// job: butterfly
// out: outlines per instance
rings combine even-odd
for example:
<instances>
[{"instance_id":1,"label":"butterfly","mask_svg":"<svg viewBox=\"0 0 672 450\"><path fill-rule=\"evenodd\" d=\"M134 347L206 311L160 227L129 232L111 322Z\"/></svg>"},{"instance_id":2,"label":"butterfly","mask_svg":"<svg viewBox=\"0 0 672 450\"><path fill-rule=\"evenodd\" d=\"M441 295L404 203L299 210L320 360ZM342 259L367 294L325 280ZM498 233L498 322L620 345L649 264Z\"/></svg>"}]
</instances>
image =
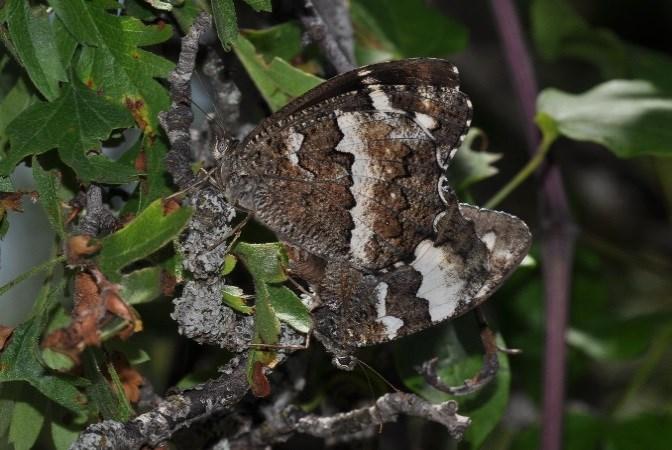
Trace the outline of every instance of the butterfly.
<instances>
[{"instance_id":1,"label":"butterfly","mask_svg":"<svg viewBox=\"0 0 672 450\"><path fill-rule=\"evenodd\" d=\"M471 125L472 105L467 95L460 91L457 67L442 59L418 58L369 65L329 79L264 120L241 142L221 142L218 149L221 159L219 179L228 200L249 211L288 245L293 272L309 284L321 304L314 310L316 335L334 355L345 355L354 348L384 342L410 334L469 311L485 300L519 264L528 251L531 237L525 222L508 214L460 204L444 173Z\"/></svg>"}]
</instances>

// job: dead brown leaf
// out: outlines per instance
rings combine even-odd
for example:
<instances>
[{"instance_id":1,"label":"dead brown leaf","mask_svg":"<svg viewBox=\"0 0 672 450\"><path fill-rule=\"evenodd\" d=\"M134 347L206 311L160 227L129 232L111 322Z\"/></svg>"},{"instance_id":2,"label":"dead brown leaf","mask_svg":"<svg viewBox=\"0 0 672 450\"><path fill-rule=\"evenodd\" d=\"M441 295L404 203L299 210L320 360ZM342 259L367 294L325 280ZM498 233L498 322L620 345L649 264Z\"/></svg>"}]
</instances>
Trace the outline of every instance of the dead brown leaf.
<instances>
[{"instance_id":1,"label":"dead brown leaf","mask_svg":"<svg viewBox=\"0 0 672 450\"><path fill-rule=\"evenodd\" d=\"M11 327L0 325L0 350L1 352L4 348L7 342L13 333L14 327Z\"/></svg>"}]
</instances>

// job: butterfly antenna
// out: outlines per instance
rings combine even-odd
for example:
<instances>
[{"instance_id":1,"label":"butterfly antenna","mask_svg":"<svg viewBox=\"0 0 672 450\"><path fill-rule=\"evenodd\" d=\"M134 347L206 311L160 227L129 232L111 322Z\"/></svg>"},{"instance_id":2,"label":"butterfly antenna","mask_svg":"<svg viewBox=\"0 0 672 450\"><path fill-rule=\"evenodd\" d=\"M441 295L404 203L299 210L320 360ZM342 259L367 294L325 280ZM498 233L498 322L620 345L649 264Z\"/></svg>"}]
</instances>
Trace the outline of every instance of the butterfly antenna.
<instances>
[{"instance_id":1,"label":"butterfly antenna","mask_svg":"<svg viewBox=\"0 0 672 450\"><path fill-rule=\"evenodd\" d=\"M401 392L401 390L396 387L379 372L371 366L360 359L358 357L356 360L358 364L360 364L372 372L388 386L393 390L396 392Z\"/></svg>"},{"instance_id":2,"label":"butterfly antenna","mask_svg":"<svg viewBox=\"0 0 672 450\"><path fill-rule=\"evenodd\" d=\"M192 103L203 113L206 119L209 122L215 125L218 130L217 135L226 137L230 135L224 123L219 117L222 117L222 113L219 109L216 101L211 101L212 108L214 109L214 114L205 112L192 98ZM205 83L201 75L198 71L195 71L194 74L198 84L200 85L203 92L209 95L208 84Z\"/></svg>"}]
</instances>

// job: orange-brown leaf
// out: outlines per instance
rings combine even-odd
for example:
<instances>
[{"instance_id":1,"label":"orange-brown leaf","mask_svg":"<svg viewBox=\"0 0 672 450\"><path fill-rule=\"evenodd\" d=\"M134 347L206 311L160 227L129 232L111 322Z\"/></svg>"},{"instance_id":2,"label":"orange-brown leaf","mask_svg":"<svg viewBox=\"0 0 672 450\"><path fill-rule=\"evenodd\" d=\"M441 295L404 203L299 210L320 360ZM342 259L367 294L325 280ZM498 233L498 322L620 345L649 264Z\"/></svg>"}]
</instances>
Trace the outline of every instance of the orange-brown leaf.
<instances>
[{"instance_id":1,"label":"orange-brown leaf","mask_svg":"<svg viewBox=\"0 0 672 450\"><path fill-rule=\"evenodd\" d=\"M13 333L14 327L11 327L0 325L0 351L4 350L5 345L9 339L12 333Z\"/></svg>"},{"instance_id":2,"label":"orange-brown leaf","mask_svg":"<svg viewBox=\"0 0 672 450\"><path fill-rule=\"evenodd\" d=\"M251 389L253 394L257 397L266 397L270 395L271 391L270 383L264 371L264 367L263 363L259 361L255 361L253 364Z\"/></svg>"}]
</instances>

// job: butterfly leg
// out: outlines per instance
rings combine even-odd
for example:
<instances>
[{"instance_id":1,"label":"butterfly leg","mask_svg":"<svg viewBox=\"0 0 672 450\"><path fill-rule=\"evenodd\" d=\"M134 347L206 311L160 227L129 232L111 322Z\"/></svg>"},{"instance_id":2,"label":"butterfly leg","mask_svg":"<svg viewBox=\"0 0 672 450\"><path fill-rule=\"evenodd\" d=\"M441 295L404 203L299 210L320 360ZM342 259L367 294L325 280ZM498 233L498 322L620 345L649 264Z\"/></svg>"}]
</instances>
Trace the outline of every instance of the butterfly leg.
<instances>
[{"instance_id":1,"label":"butterfly leg","mask_svg":"<svg viewBox=\"0 0 672 450\"><path fill-rule=\"evenodd\" d=\"M521 350L511 349L503 349L497 346L496 337L494 333L489 326L481 308L476 307L474 311L480 330L480 336L485 351L483 365L478 373L472 378L465 380L462 386L449 386L443 382L437 372L437 366L438 358L434 358L422 364L419 371L424 378L426 382L436 389L449 394L458 396L470 394L479 390L494 379L499 369L498 353L501 352L509 354L519 354Z\"/></svg>"}]
</instances>

